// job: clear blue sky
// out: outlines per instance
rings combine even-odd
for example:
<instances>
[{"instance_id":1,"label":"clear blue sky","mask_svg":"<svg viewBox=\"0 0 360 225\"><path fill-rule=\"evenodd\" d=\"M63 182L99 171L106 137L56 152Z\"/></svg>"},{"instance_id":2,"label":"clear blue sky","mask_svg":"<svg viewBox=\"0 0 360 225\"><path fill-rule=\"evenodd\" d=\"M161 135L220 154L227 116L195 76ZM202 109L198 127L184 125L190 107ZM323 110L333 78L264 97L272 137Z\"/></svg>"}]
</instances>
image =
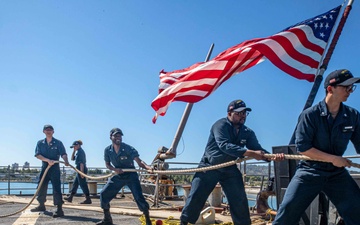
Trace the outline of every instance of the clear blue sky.
<instances>
[{"instance_id":1,"label":"clear blue sky","mask_svg":"<svg viewBox=\"0 0 360 225\"><path fill-rule=\"evenodd\" d=\"M270 1L266 0L252 1L227 0L169 1L160 0L104 1L28 1L8 0L0 3L0 166L10 165L15 162L23 165L26 160L34 167L41 164L34 156L36 142L45 137L41 130L44 124L52 124L56 130L54 136L63 142L69 155L73 151L69 147L74 140L81 139L87 155L88 167L104 167L103 149L110 144L109 132L112 127L120 127L124 133L123 141L137 148L141 158L148 163L152 161L160 146L170 147L186 105L183 101L171 103L165 117L159 117L155 125L151 120L155 113L149 104L157 96L160 70L170 71L183 68L204 60L211 44L215 44L212 57L232 46L249 39L270 36L289 26L328 11L344 2L337 0ZM235 99L243 99L253 110L245 123L255 131L263 147L271 151L273 146L288 145L299 114L302 110L313 83L296 79L284 73L267 61L235 76L226 82L207 98L194 105L178 147L178 157L168 161L179 162L198 162L202 156L211 125L218 119L226 116L226 108L229 102ZM336 69L347 68L356 76L360 76L359 58L360 44L358 40L360 29L360 5L356 0L325 75ZM356 90L345 103L359 109L360 90ZM321 85L315 103L324 98L324 89ZM351 143L345 155L355 155L354 149Z\"/></svg>"}]
</instances>

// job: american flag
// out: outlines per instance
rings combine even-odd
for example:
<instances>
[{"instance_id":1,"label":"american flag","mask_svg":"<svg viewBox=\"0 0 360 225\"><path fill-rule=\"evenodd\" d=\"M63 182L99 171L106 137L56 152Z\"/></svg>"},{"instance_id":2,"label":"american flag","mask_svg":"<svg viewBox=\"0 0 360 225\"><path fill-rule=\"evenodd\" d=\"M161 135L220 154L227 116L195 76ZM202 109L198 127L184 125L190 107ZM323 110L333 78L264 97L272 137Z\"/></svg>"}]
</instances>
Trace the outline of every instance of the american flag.
<instances>
[{"instance_id":1,"label":"american flag","mask_svg":"<svg viewBox=\"0 0 360 225\"><path fill-rule=\"evenodd\" d=\"M182 101L190 103L195 103L207 97L214 91L224 82L234 75L247 69L263 61L267 58L277 67L295 78L308 80L309 82L313 82L318 68L337 18L341 7L341 5L327 12L289 27L274 35L264 38L257 38L243 42L224 51L208 62L197 63L187 68L170 72L161 71L160 76L159 95L152 101L151 106L157 112L152 122L155 123L158 116L164 116L171 102L176 101Z\"/></svg>"}]
</instances>

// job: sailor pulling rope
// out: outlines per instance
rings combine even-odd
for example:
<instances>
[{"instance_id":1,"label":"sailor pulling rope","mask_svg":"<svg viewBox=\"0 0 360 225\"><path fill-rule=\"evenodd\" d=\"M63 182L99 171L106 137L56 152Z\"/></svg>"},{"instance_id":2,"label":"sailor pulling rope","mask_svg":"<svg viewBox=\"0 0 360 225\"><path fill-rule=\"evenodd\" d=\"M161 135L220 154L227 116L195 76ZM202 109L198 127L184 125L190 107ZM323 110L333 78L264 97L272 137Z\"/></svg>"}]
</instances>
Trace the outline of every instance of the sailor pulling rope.
<instances>
[{"instance_id":1,"label":"sailor pulling rope","mask_svg":"<svg viewBox=\"0 0 360 225\"><path fill-rule=\"evenodd\" d=\"M175 170L152 170L147 172L155 174L177 174L197 172L208 171L230 166L245 161L253 159L251 158L241 158L221 164L207 167L187 169ZM34 200L37 195L47 173L51 166L49 165L46 169L43 176L39 183L38 187L34 195L30 201L26 206L19 210L15 212L8 214L4 215L0 215L0 218L8 217L14 215L23 211L27 209L31 204ZM116 174L113 173L103 176L90 176L81 172L81 171L77 169L73 166L69 164L70 167L83 176L89 179L98 180L105 179ZM289 155L285 154L284 157L289 160L307 160L324 162L326 161L314 159L301 155ZM121 169L125 172L142 172L147 171L142 169ZM270 160L275 158L276 154L265 154L264 156ZM350 161L350 165L353 167L360 168L360 164L354 163ZM61 163L66 164L62 161L53 161L56 163ZM346 158L348 157L343 157Z\"/></svg>"}]
</instances>

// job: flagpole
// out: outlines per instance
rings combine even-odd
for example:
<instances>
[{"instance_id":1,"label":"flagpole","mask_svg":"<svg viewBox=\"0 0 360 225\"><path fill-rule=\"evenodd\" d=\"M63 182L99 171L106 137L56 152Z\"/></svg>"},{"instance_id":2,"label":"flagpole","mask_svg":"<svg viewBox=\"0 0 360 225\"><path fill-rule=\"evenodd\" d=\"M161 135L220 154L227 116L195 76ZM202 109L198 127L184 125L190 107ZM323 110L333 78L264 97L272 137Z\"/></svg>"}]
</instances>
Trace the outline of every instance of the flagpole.
<instances>
[{"instance_id":1,"label":"flagpole","mask_svg":"<svg viewBox=\"0 0 360 225\"><path fill-rule=\"evenodd\" d=\"M171 146L169 150L166 151L166 153L160 154L159 158L162 159L167 159L174 158L176 157L176 153L177 147L183 132L189 116L193 106L193 103L187 103L187 104L180 122L178 128ZM212 43L206 57L204 62L207 62L210 58L214 47L214 43Z\"/></svg>"},{"instance_id":2,"label":"flagpole","mask_svg":"<svg viewBox=\"0 0 360 225\"><path fill-rule=\"evenodd\" d=\"M316 75L314 83L307 100L305 105L303 109L304 110L312 106L313 103L321 83L323 79L323 75L328 66L329 62L342 31L349 14L352 7L353 0L349 0L348 4L344 10L343 14L337 28L328 50L317 75ZM294 144L295 142L295 131L294 131L289 144Z\"/></svg>"}]
</instances>

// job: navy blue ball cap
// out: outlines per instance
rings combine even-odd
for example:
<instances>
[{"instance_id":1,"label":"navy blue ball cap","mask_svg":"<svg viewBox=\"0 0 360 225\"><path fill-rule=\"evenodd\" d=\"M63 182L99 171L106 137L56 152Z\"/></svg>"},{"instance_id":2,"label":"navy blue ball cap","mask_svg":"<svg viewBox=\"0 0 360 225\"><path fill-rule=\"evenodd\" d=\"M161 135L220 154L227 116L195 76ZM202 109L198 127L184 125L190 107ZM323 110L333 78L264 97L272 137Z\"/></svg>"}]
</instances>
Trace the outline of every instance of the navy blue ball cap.
<instances>
[{"instance_id":1,"label":"navy blue ball cap","mask_svg":"<svg viewBox=\"0 0 360 225\"><path fill-rule=\"evenodd\" d=\"M81 140L76 140L78 141L74 141L72 145L69 147L72 148L76 145L82 145L83 144Z\"/></svg>"},{"instance_id":2,"label":"navy blue ball cap","mask_svg":"<svg viewBox=\"0 0 360 225\"><path fill-rule=\"evenodd\" d=\"M43 131L50 128L50 129L54 130L53 126L49 124L46 124L45 126L44 124Z\"/></svg>"},{"instance_id":3,"label":"navy blue ball cap","mask_svg":"<svg viewBox=\"0 0 360 225\"><path fill-rule=\"evenodd\" d=\"M247 107L246 106L245 102L241 100L235 100L231 102L230 102L229 106L228 104L227 112L233 111L238 112L240 112L244 110L248 111L252 111L252 109Z\"/></svg>"},{"instance_id":4,"label":"navy blue ball cap","mask_svg":"<svg viewBox=\"0 0 360 225\"><path fill-rule=\"evenodd\" d=\"M120 133L123 137L123 133L121 129L119 128L113 128L112 130L111 128L110 135L110 136L117 135L115 134Z\"/></svg>"},{"instance_id":5,"label":"navy blue ball cap","mask_svg":"<svg viewBox=\"0 0 360 225\"><path fill-rule=\"evenodd\" d=\"M326 78L324 82L324 88L326 88L329 86L337 86L335 85L347 86L351 85L355 83L359 83L360 82L360 78L358 77L354 77L350 71L346 69L339 69L341 70L336 70L330 73Z\"/></svg>"}]
</instances>

